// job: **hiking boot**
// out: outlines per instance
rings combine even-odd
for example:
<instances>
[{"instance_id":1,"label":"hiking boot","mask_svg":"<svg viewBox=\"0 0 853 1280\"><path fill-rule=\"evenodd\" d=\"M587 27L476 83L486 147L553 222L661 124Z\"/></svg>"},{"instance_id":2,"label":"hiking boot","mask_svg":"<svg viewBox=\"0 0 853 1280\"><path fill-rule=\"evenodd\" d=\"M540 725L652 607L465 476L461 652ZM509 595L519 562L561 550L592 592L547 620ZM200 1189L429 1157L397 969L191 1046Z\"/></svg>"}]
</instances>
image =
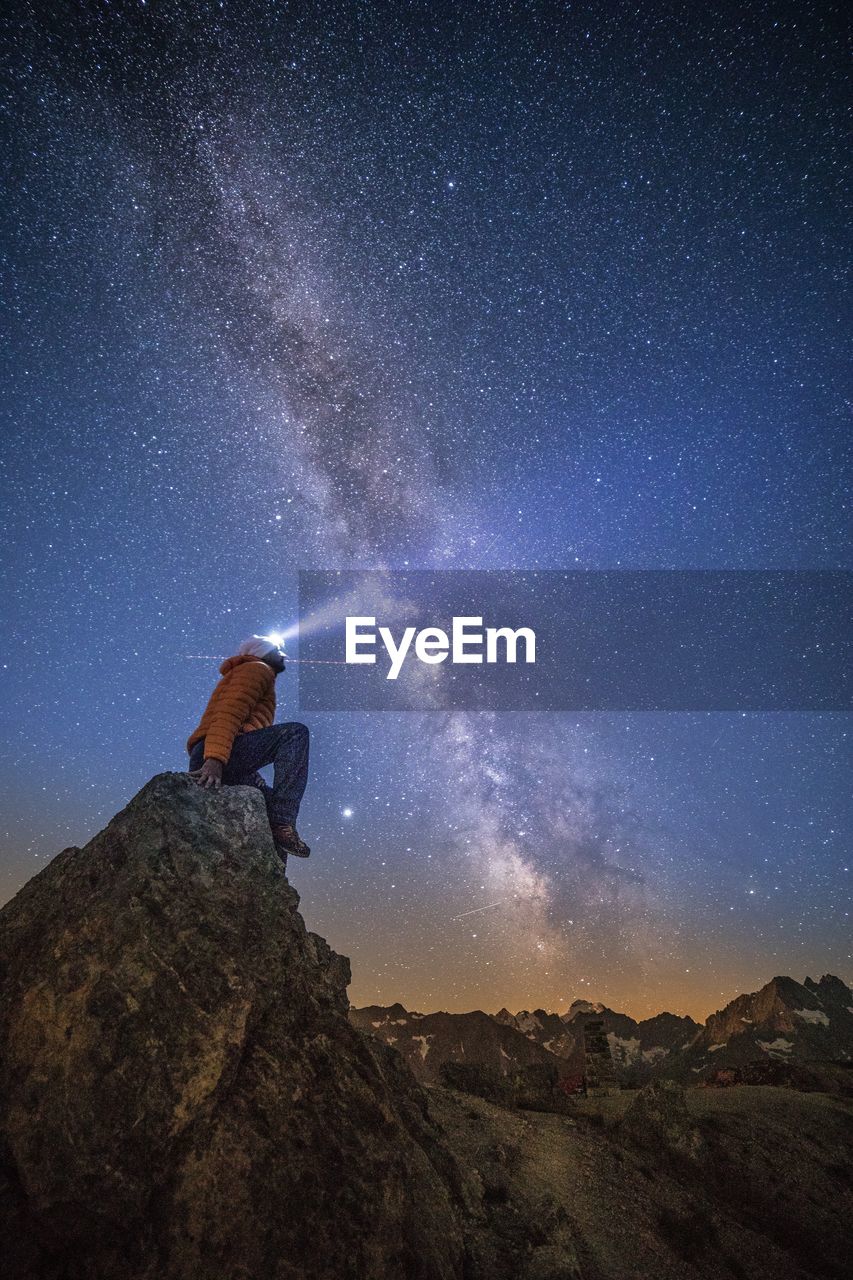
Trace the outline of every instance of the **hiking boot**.
<instances>
[{"instance_id":1,"label":"hiking boot","mask_svg":"<svg viewBox=\"0 0 853 1280\"><path fill-rule=\"evenodd\" d=\"M289 854L299 857L306 858L310 855L310 848L301 838L292 824L271 826L274 843L279 854L285 857Z\"/></svg>"}]
</instances>

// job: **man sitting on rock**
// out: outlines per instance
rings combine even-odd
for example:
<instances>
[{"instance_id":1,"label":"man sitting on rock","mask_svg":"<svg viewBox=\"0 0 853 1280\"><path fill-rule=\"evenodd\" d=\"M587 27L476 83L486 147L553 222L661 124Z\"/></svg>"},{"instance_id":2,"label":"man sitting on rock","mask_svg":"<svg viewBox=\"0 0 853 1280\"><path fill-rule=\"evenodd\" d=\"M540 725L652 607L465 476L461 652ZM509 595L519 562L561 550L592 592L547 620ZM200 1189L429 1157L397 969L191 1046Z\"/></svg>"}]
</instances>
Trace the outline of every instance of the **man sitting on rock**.
<instances>
[{"instance_id":1,"label":"man sitting on rock","mask_svg":"<svg viewBox=\"0 0 853 1280\"><path fill-rule=\"evenodd\" d=\"M264 793L275 847L286 863L287 853L308 858L310 850L296 830L295 823L307 779L309 748L309 729L301 723L275 724L275 677L285 670L286 655L273 639L255 635L240 645L236 655L225 660L220 667L221 675L199 723L187 741L191 776L200 786L218 788L222 785L252 785ZM274 786L269 786L257 770L271 763L274 767Z\"/></svg>"}]
</instances>

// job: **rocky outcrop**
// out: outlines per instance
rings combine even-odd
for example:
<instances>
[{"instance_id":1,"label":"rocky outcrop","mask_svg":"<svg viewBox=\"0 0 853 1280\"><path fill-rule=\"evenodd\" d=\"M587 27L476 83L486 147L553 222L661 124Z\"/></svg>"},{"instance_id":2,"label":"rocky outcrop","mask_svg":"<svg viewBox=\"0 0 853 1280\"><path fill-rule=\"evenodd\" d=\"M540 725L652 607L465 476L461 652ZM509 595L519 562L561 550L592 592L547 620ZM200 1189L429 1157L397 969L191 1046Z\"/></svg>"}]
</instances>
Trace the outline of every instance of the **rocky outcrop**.
<instances>
[{"instance_id":1,"label":"rocky outcrop","mask_svg":"<svg viewBox=\"0 0 853 1280\"><path fill-rule=\"evenodd\" d=\"M704 1144L700 1133L688 1111L684 1089L676 1083L668 1080L655 1080L638 1092L622 1118L620 1131L642 1148L674 1153L687 1159L697 1159L704 1153Z\"/></svg>"},{"instance_id":2,"label":"rocky outcrop","mask_svg":"<svg viewBox=\"0 0 853 1280\"><path fill-rule=\"evenodd\" d=\"M556 1064L532 1064L510 1073L501 1072L490 1066L449 1061L442 1065L440 1081L448 1087L483 1098L500 1106L567 1115L573 1114L574 1105L568 1093L562 1088Z\"/></svg>"},{"instance_id":3,"label":"rocky outcrop","mask_svg":"<svg viewBox=\"0 0 853 1280\"><path fill-rule=\"evenodd\" d=\"M66 849L0 912L0 1247L6 1280L43 1277L60 1280L202 1280L412 1276L435 1280L462 1276L464 1249L456 1165L428 1114L425 1096L394 1052L362 1036L347 1020L349 964L302 924L297 897L272 846L261 796L248 787L205 793L180 774L156 776L85 849Z\"/></svg>"}]
</instances>

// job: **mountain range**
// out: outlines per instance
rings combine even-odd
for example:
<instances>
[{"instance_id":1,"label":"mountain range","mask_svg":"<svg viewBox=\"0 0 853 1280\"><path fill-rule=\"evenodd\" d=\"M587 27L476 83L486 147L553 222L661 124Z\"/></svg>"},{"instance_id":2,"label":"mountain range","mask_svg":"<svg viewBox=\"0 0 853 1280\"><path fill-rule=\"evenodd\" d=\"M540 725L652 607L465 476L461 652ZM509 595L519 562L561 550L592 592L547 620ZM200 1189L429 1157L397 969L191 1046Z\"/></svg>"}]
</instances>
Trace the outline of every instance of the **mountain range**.
<instances>
[{"instance_id":1,"label":"mountain range","mask_svg":"<svg viewBox=\"0 0 853 1280\"><path fill-rule=\"evenodd\" d=\"M584 1028L593 1021L602 1023L620 1082L635 1086L659 1076L697 1083L726 1069L738 1070L756 1063L853 1063L853 992L840 978L827 974L815 982L808 976L802 984L789 977L776 977L755 993L741 995L708 1018L705 1024L667 1012L640 1021L595 1002L576 1000L561 1014L540 1009L512 1013L503 1007L497 1014L407 1011L401 1004L350 1009L350 1020L356 1027L397 1048L421 1082L433 1083L440 1078L443 1062L477 1064L507 1074L534 1063L556 1062L560 1075L571 1075L584 1070Z\"/></svg>"}]
</instances>

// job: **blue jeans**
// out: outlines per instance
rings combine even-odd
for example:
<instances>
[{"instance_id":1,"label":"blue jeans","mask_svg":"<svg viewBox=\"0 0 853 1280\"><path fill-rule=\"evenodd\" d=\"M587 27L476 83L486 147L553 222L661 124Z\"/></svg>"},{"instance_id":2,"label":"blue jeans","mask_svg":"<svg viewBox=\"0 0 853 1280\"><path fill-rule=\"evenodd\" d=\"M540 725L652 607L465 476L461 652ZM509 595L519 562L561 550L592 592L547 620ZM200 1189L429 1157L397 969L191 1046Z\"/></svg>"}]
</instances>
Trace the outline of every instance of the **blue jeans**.
<instances>
[{"instance_id":1,"label":"blue jeans","mask_svg":"<svg viewBox=\"0 0 853 1280\"><path fill-rule=\"evenodd\" d=\"M305 724L290 722L239 734L235 737L228 763L223 767L223 785L248 785L256 787L263 793L271 825L295 824L301 800L307 783L309 748L309 732ZM204 760L204 738L193 744L189 761L190 771L200 768ZM274 765L274 781L271 788L257 770L268 764Z\"/></svg>"}]
</instances>

